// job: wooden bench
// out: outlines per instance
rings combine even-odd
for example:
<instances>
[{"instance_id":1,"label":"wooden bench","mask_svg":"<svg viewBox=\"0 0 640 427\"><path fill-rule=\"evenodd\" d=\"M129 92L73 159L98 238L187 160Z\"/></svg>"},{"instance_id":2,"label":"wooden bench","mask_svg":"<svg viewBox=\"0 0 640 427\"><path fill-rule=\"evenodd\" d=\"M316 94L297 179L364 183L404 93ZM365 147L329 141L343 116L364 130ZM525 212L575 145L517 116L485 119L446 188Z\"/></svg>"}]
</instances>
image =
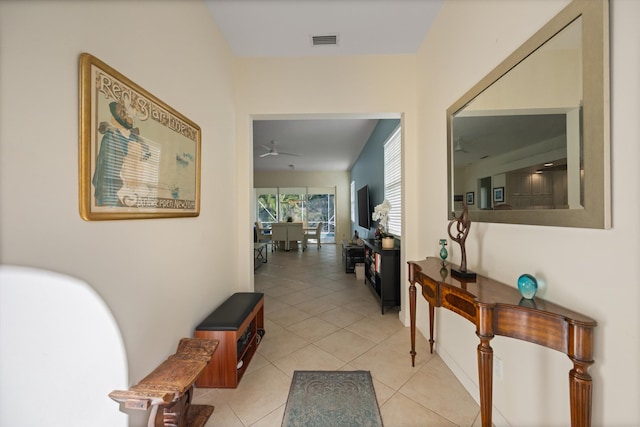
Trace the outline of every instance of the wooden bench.
<instances>
[{"instance_id":1,"label":"wooden bench","mask_svg":"<svg viewBox=\"0 0 640 427\"><path fill-rule=\"evenodd\" d=\"M218 340L219 345L209 364L196 382L196 387L223 388L235 388L244 374L264 334L264 294L255 292L234 293L195 328L195 338Z\"/></svg>"},{"instance_id":2,"label":"wooden bench","mask_svg":"<svg viewBox=\"0 0 640 427\"><path fill-rule=\"evenodd\" d=\"M218 345L218 341L205 339L184 338L180 340L176 354L172 355L152 372L136 385L127 390L114 390L109 395L113 400L124 403L125 408L143 410L151 409L148 427L167 427L171 426L192 427L204 425L213 411L213 407L205 405L193 405L193 411L190 405L194 383L208 364Z\"/></svg>"}]
</instances>

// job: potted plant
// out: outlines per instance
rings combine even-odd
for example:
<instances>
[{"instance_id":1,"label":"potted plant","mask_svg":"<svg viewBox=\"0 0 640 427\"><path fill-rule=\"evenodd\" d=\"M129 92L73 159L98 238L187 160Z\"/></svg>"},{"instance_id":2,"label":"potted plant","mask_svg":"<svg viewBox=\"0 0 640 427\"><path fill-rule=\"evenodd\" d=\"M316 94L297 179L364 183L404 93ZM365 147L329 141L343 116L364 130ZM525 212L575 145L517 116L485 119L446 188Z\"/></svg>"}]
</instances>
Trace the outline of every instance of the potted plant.
<instances>
[{"instance_id":1,"label":"potted plant","mask_svg":"<svg viewBox=\"0 0 640 427\"><path fill-rule=\"evenodd\" d=\"M380 239L382 244L382 249L390 249L394 248L394 238L388 231L388 219L389 213L392 207L388 200L384 199L383 203L375 207L372 216L373 221L378 221L378 227L376 230L374 235L376 240Z\"/></svg>"}]
</instances>

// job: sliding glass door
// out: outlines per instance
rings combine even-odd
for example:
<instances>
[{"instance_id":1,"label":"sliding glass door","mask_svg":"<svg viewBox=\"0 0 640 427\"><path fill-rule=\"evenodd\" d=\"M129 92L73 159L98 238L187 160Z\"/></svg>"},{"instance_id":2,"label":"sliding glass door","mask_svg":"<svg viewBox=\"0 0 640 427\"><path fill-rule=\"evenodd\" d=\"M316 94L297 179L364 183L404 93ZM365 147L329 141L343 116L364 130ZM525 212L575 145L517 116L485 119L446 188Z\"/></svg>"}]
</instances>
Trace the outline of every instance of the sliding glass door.
<instances>
[{"instance_id":1,"label":"sliding glass door","mask_svg":"<svg viewBox=\"0 0 640 427\"><path fill-rule=\"evenodd\" d=\"M290 221L303 223L305 228L316 228L318 223L322 223L321 238L321 243L335 243L335 225L336 221L335 206L335 187L300 187L296 188L256 188L256 219L262 223L263 228L270 228L272 223Z\"/></svg>"},{"instance_id":2,"label":"sliding glass door","mask_svg":"<svg viewBox=\"0 0 640 427\"><path fill-rule=\"evenodd\" d=\"M307 228L315 228L318 223L322 222L321 235L321 242L326 243L335 243L335 188L331 187L325 188L315 188L309 187L307 194Z\"/></svg>"},{"instance_id":3,"label":"sliding glass door","mask_svg":"<svg viewBox=\"0 0 640 427\"><path fill-rule=\"evenodd\" d=\"M297 222L306 222L305 207L306 188L278 188L279 198L279 217L280 221Z\"/></svg>"}]
</instances>

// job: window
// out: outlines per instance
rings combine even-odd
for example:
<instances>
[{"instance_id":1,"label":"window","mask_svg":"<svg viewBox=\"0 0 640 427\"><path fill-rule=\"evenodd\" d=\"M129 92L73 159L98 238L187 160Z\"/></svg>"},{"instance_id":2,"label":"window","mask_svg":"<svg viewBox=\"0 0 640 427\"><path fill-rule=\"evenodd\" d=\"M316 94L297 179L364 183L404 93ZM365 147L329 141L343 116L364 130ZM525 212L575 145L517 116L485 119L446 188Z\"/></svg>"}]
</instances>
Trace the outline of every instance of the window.
<instances>
[{"instance_id":1,"label":"window","mask_svg":"<svg viewBox=\"0 0 640 427\"><path fill-rule=\"evenodd\" d=\"M277 222L277 188L261 188L256 192L257 200L257 220L261 222L263 227L269 228L271 223Z\"/></svg>"},{"instance_id":2,"label":"window","mask_svg":"<svg viewBox=\"0 0 640 427\"><path fill-rule=\"evenodd\" d=\"M306 188L278 188L279 198L279 221L289 221L289 219L294 222L301 222L306 221L306 211L305 207L306 195Z\"/></svg>"},{"instance_id":3,"label":"window","mask_svg":"<svg viewBox=\"0 0 640 427\"><path fill-rule=\"evenodd\" d=\"M384 197L388 200L392 207L389 215L388 224L389 232L397 236L401 236L402 212L402 167L401 156L402 152L401 143L401 127L399 126L390 136L384 144Z\"/></svg>"},{"instance_id":4,"label":"window","mask_svg":"<svg viewBox=\"0 0 640 427\"><path fill-rule=\"evenodd\" d=\"M355 181L352 181L350 185L350 204L351 208L350 213L351 219L351 223L356 223L355 216L356 202L356 198Z\"/></svg>"}]
</instances>

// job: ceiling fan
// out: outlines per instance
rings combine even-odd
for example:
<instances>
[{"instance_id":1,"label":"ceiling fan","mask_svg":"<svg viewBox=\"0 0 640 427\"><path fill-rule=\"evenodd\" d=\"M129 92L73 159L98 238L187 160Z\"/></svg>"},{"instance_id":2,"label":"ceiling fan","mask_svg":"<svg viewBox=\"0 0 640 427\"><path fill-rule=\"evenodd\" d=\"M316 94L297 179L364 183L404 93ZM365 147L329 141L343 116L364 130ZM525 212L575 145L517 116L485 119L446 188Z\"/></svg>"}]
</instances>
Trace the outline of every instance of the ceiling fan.
<instances>
[{"instance_id":1,"label":"ceiling fan","mask_svg":"<svg viewBox=\"0 0 640 427\"><path fill-rule=\"evenodd\" d=\"M269 150L265 153L260 155L259 157L262 158L269 156L276 156L281 155L294 156L299 157L299 155L297 154L282 152L277 151L276 146L276 142L272 140L271 142L271 146L264 145L260 145L267 150Z\"/></svg>"},{"instance_id":2,"label":"ceiling fan","mask_svg":"<svg viewBox=\"0 0 640 427\"><path fill-rule=\"evenodd\" d=\"M460 137L455 141L454 152L458 152L467 153L469 152L463 147L462 142L462 137Z\"/></svg>"}]
</instances>

